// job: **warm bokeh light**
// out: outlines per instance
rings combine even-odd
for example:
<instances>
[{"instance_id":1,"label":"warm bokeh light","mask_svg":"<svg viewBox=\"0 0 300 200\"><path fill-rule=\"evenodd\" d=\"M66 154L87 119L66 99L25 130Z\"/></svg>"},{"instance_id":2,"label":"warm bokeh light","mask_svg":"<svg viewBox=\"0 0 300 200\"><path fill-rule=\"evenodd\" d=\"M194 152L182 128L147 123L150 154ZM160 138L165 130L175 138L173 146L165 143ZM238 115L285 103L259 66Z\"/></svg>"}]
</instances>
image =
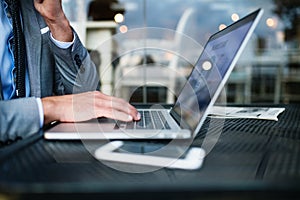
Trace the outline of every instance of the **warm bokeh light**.
<instances>
[{"instance_id":1,"label":"warm bokeh light","mask_svg":"<svg viewBox=\"0 0 300 200\"><path fill-rule=\"evenodd\" d=\"M124 20L124 15L120 13L119 13L115 15L114 19L116 23L122 23Z\"/></svg>"},{"instance_id":2,"label":"warm bokeh light","mask_svg":"<svg viewBox=\"0 0 300 200\"><path fill-rule=\"evenodd\" d=\"M233 20L234 22L239 20L239 18L240 18L238 14L235 13L231 15L232 22Z\"/></svg>"},{"instance_id":3,"label":"warm bokeh light","mask_svg":"<svg viewBox=\"0 0 300 200\"><path fill-rule=\"evenodd\" d=\"M268 18L266 21L267 26L271 28L276 28L277 24L277 21L276 20L272 18Z\"/></svg>"},{"instance_id":4,"label":"warm bokeh light","mask_svg":"<svg viewBox=\"0 0 300 200\"><path fill-rule=\"evenodd\" d=\"M220 24L219 26L219 30L222 30L226 28L227 26L224 24Z\"/></svg>"},{"instance_id":5,"label":"warm bokeh light","mask_svg":"<svg viewBox=\"0 0 300 200\"><path fill-rule=\"evenodd\" d=\"M123 25L119 27L120 32L122 33L126 33L128 31L128 27L125 25Z\"/></svg>"}]
</instances>

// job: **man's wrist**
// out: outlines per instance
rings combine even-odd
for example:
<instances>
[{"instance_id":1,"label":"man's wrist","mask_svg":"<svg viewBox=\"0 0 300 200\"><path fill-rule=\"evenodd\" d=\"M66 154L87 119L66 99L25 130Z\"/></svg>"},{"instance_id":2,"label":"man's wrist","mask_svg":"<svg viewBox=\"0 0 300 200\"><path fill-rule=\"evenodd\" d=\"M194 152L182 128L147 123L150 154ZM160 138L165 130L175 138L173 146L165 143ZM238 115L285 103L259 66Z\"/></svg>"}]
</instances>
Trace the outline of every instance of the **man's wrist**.
<instances>
[{"instance_id":1,"label":"man's wrist","mask_svg":"<svg viewBox=\"0 0 300 200\"><path fill-rule=\"evenodd\" d=\"M64 42L72 42L74 38L74 35L69 22L65 17L64 20L53 22L54 21L50 22L51 21L46 22L54 38L59 41Z\"/></svg>"},{"instance_id":2,"label":"man's wrist","mask_svg":"<svg viewBox=\"0 0 300 200\"><path fill-rule=\"evenodd\" d=\"M48 124L54 121L58 120L58 118L54 115L56 115L56 111L55 110L57 105L55 105L55 98L47 97L46 98L42 98L41 100L43 109L44 120L44 124Z\"/></svg>"}]
</instances>

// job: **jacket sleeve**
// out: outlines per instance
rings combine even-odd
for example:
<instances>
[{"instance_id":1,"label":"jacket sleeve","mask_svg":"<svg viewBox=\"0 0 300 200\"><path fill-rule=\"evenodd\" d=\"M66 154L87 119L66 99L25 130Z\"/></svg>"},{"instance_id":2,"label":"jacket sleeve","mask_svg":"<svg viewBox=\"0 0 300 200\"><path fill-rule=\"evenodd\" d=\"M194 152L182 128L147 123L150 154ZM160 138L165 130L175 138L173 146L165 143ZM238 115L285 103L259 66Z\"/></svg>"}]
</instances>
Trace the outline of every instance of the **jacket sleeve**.
<instances>
[{"instance_id":1,"label":"jacket sleeve","mask_svg":"<svg viewBox=\"0 0 300 200\"><path fill-rule=\"evenodd\" d=\"M24 138L38 132L40 128L40 123L39 112L37 103L36 98L33 97L29 98L16 99L7 101L0 101L0 109L1 113L0 118L0 141L5 142L9 140L15 140L20 138Z\"/></svg>"},{"instance_id":2,"label":"jacket sleeve","mask_svg":"<svg viewBox=\"0 0 300 200\"><path fill-rule=\"evenodd\" d=\"M58 47L51 41L50 43L51 49L54 55L55 61L55 93L59 95L69 94L74 93L78 93L90 91L99 90L100 86L100 81L97 72L96 68L89 55L86 49L82 44L78 36L75 31L73 31L75 38L74 44L67 49L62 49Z\"/></svg>"}]
</instances>

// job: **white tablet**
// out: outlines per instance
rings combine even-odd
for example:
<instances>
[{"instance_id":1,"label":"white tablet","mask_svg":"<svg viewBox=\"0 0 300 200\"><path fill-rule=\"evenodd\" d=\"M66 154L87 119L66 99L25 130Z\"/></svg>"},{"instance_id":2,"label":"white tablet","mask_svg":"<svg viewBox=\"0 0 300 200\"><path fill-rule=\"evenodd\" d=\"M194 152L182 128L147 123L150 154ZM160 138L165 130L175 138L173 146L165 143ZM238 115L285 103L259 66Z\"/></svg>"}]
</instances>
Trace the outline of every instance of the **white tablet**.
<instances>
[{"instance_id":1,"label":"white tablet","mask_svg":"<svg viewBox=\"0 0 300 200\"><path fill-rule=\"evenodd\" d=\"M119 141L113 141L99 148L95 152L95 156L98 160L119 162L131 164L152 166L161 167L183 169L192 170L199 169L202 165L205 156L205 152L202 148L194 147L190 148L185 151L180 147L172 145L163 145L165 146L158 145L129 142Z\"/></svg>"}]
</instances>

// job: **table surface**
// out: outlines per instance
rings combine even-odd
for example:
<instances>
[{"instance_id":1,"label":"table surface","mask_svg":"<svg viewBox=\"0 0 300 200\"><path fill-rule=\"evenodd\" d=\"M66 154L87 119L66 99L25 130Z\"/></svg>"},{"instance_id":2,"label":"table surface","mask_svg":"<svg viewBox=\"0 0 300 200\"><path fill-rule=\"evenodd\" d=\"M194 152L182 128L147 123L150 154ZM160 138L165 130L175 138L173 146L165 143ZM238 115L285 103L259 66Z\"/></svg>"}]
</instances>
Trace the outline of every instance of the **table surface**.
<instances>
[{"instance_id":1,"label":"table surface","mask_svg":"<svg viewBox=\"0 0 300 200\"><path fill-rule=\"evenodd\" d=\"M237 199L253 197L284 199L298 197L300 189L300 105L277 105L277 107L285 107L286 109L279 117L279 121L258 120L250 119L234 119L218 120L214 119L213 127L209 125L212 119L208 118L192 145L200 147L208 134L215 134L208 128L221 126L222 132L212 150L205 158L203 165L200 169L193 171L163 168L145 173L129 173L114 169L94 158L88 150L85 142L77 141L47 141L42 138L42 133L31 138L0 148L0 194L17 195L33 198L38 194L51 194L72 196L81 197L88 195L90 199L101 196L110 197L115 197L127 195L131 198L149 197L154 194L162 198L187 198L202 195L208 199L213 199L224 195L231 199ZM90 146L102 146L106 141L93 141ZM139 171L141 166L131 165L125 166ZM121 166L125 164L117 164Z\"/></svg>"}]
</instances>

